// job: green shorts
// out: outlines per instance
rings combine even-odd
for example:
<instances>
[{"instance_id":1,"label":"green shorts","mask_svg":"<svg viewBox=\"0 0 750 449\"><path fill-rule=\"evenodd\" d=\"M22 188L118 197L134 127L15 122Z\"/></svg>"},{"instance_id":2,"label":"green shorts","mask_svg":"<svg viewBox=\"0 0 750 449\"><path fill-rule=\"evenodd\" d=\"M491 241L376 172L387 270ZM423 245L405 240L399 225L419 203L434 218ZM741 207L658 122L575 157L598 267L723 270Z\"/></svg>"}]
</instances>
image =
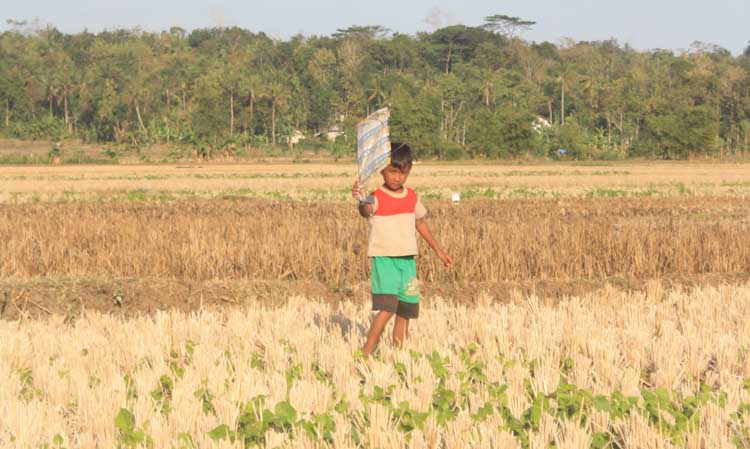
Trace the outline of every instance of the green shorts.
<instances>
[{"instance_id":1,"label":"green shorts","mask_svg":"<svg viewBox=\"0 0 750 449\"><path fill-rule=\"evenodd\" d=\"M417 318L419 311L419 283L417 277L415 256L408 256L404 257L371 257L371 286L373 305L373 310L383 310L395 313L399 316L406 318Z\"/></svg>"}]
</instances>

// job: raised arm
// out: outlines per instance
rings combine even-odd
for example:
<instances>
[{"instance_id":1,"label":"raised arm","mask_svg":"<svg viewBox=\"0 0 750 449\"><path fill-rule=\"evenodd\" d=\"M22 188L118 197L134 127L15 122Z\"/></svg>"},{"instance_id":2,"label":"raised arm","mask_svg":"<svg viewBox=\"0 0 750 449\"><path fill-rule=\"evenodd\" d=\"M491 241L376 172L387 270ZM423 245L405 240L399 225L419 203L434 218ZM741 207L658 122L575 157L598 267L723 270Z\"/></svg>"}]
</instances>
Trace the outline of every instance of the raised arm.
<instances>
[{"instance_id":1,"label":"raised arm","mask_svg":"<svg viewBox=\"0 0 750 449\"><path fill-rule=\"evenodd\" d=\"M419 234L423 237L430 247L437 255L442 261L446 267L452 267L454 262L450 256L442 250L432 235L427 222L423 219L416 219L416 228Z\"/></svg>"}]
</instances>

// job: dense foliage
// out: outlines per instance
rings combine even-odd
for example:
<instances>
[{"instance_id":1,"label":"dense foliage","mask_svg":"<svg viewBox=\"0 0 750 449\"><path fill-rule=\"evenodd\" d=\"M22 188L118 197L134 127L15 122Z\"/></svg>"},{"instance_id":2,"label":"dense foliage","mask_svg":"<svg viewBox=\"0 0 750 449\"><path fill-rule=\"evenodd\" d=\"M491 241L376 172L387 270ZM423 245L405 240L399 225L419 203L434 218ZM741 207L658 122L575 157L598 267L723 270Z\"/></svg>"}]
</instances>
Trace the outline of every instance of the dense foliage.
<instances>
[{"instance_id":1,"label":"dense foliage","mask_svg":"<svg viewBox=\"0 0 750 449\"><path fill-rule=\"evenodd\" d=\"M74 137L100 142L185 144L212 149L284 142L298 130L309 138L339 126L351 137L357 120L385 103L393 106L393 134L412 143L423 157L458 158L473 156L506 157L624 158L631 155L682 158L692 154L745 154L750 148L750 54L734 56L718 46L696 43L689 52L637 51L614 41L549 43L531 43L518 38L518 30L534 24L505 16L493 16L481 27L455 25L416 35L392 34L382 27L351 27L329 36L294 37L286 41L238 28L197 29L191 32L176 27L157 33L121 29L96 33L63 34L54 28L30 30L18 24L0 35L0 133L7 137L55 139ZM342 149L355 145L350 137Z\"/></svg>"}]
</instances>

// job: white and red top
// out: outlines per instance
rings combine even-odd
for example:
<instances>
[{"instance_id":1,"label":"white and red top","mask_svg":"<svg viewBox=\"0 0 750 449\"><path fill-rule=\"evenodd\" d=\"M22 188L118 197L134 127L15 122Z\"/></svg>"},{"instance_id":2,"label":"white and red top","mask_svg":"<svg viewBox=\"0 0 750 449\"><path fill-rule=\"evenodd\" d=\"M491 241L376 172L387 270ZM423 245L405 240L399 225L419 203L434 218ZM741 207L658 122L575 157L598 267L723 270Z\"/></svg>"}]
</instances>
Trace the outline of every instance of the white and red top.
<instances>
[{"instance_id":1,"label":"white and red top","mask_svg":"<svg viewBox=\"0 0 750 449\"><path fill-rule=\"evenodd\" d=\"M427 211L413 190L409 188L405 188L399 193L389 191L381 187L374 191L370 196L373 202L373 214L368 220L370 228L367 257L387 256L396 257L417 255L418 251L416 235L416 220L425 217Z\"/></svg>"}]
</instances>

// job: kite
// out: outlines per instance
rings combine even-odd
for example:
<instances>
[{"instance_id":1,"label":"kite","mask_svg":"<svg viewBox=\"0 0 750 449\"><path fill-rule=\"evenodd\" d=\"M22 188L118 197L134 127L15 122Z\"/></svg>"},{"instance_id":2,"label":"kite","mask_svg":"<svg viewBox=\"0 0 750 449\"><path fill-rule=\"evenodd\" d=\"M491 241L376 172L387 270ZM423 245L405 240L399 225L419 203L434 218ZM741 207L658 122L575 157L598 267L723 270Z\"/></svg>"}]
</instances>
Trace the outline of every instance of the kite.
<instances>
[{"instance_id":1,"label":"kite","mask_svg":"<svg viewBox=\"0 0 750 449\"><path fill-rule=\"evenodd\" d=\"M389 123L390 111L387 106L371 114L359 123L357 127L357 147L358 173L359 185L364 187L366 183L372 176L390 163L391 148Z\"/></svg>"}]
</instances>

